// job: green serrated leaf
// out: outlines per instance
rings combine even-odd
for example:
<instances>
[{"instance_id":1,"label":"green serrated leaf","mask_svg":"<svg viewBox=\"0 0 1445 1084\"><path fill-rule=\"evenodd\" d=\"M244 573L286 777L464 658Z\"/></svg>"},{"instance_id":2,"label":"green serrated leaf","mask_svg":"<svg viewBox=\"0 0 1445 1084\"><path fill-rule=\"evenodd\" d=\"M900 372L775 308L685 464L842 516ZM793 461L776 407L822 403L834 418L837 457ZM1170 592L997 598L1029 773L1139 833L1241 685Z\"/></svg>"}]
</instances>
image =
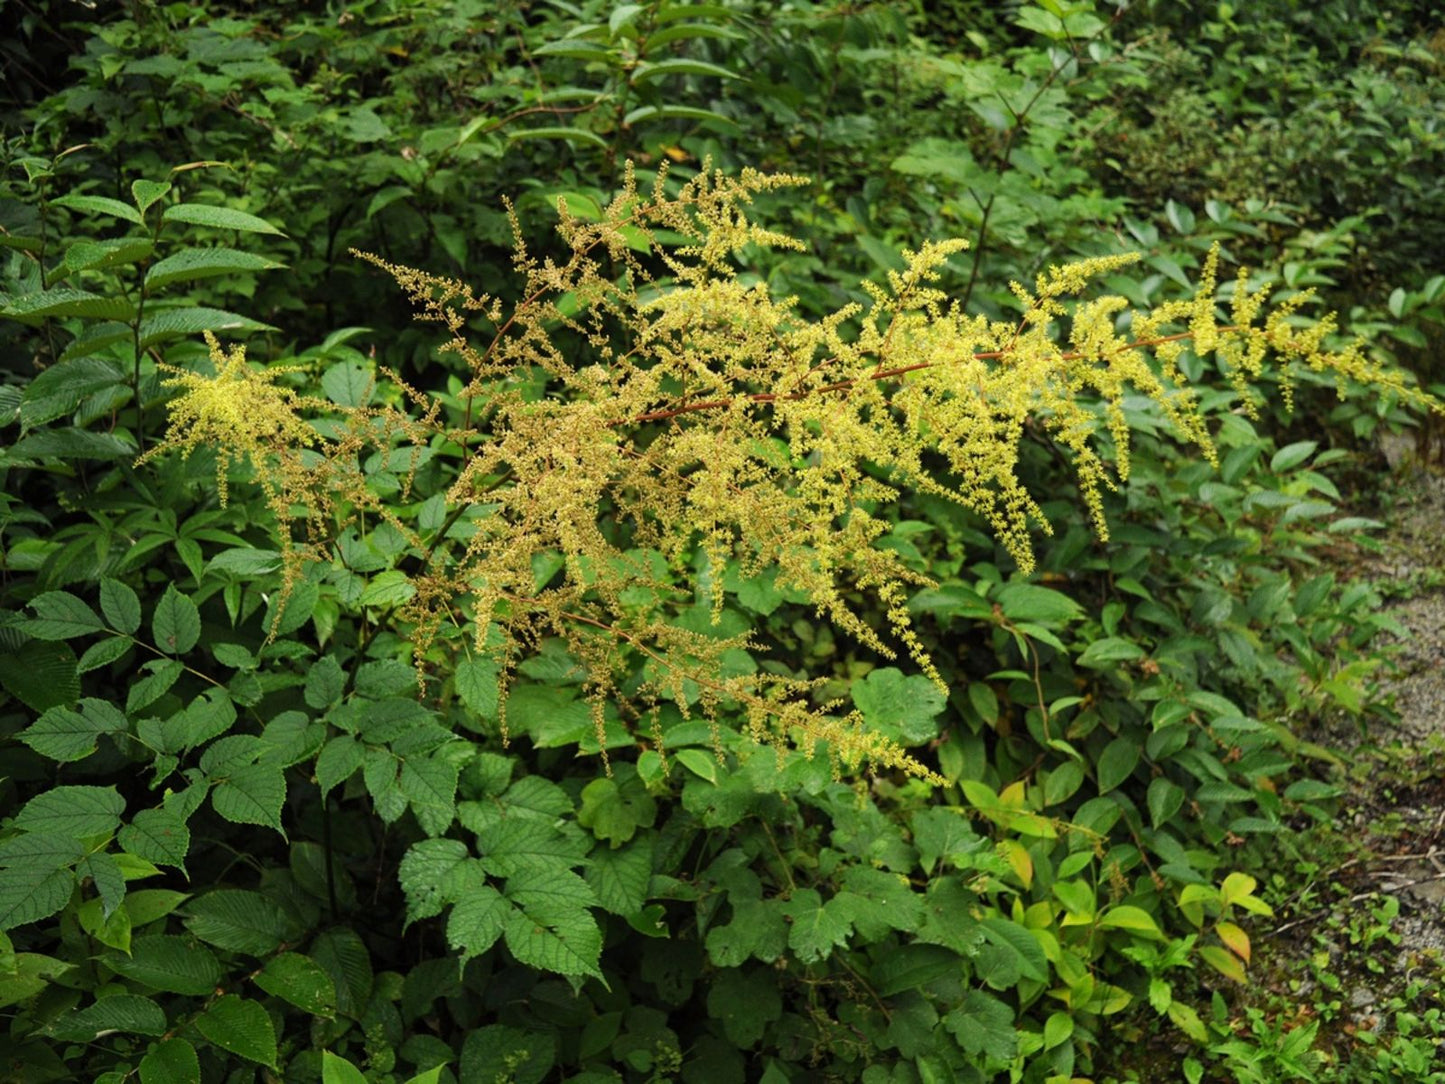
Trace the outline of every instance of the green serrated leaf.
<instances>
[{"instance_id":1,"label":"green serrated leaf","mask_svg":"<svg viewBox=\"0 0 1445 1084\"><path fill-rule=\"evenodd\" d=\"M199 1060L195 1049L187 1040L179 1038L168 1038L154 1045L140 1062L139 1073L141 1084L201 1084Z\"/></svg>"},{"instance_id":2,"label":"green serrated leaf","mask_svg":"<svg viewBox=\"0 0 1445 1084\"><path fill-rule=\"evenodd\" d=\"M126 710L127 714L134 714L149 706L169 691L184 671L184 665L177 659L159 659L146 663L140 668L144 676L132 683L127 693Z\"/></svg>"},{"instance_id":3,"label":"green serrated leaf","mask_svg":"<svg viewBox=\"0 0 1445 1084\"><path fill-rule=\"evenodd\" d=\"M1028 979L1042 983L1049 980L1048 964L1042 946L1029 930L1017 923L1001 917L991 917L980 920L980 925L988 942L1007 954L1019 974Z\"/></svg>"},{"instance_id":4,"label":"green serrated leaf","mask_svg":"<svg viewBox=\"0 0 1445 1084\"><path fill-rule=\"evenodd\" d=\"M75 288L58 287L46 291L10 297L0 314L23 323L34 325L46 318L78 317L127 322L134 318L134 308L124 297L106 296Z\"/></svg>"},{"instance_id":5,"label":"green serrated leaf","mask_svg":"<svg viewBox=\"0 0 1445 1084\"><path fill-rule=\"evenodd\" d=\"M114 388L123 383L124 377L116 363L107 358L85 356L60 361L37 375L24 389L20 410L20 417L23 427L28 430L74 413L86 397Z\"/></svg>"},{"instance_id":6,"label":"green serrated leaf","mask_svg":"<svg viewBox=\"0 0 1445 1084\"><path fill-rule=\"evenodd\" d=\"M205 332L233 334L256 331L274 331L274 327L226 310L195 306L169 309L145 317L140 327L140 344L143 349L174 339L198 336Z\"/></svg>"},{"instance_id":7,"label":"green serrated leaf","mask_svg":"<svg viewBox=\"0 0 1445 1084\"><path fill-rule=\"evenodd\" d=\"M336 994L335 985L330 975L313 960L301 954L288 952L272 957L253 980L260 989L282 999L309 1014L329 1018L333 1017L336 1009Z\"/></svg>"},{"instance_id":8,"label":"green serrated leaf","mask_svg":"<svg viewBox=\"0 0 1445 1084\"><path fill-rule=\"evenodd\" d=\"M409 756L404 760L398 782L399 790L407 798L412 812L424 832L430 836L440 836L452 827L456 813L455 798L459 775L459 766L440 750L428 756Z\"/></svg>"},{"instance_id":9,"label":"green serrated leaf","mask_svg":"<svg viewBox=\"0 0 1445 1084\"><path fill-rule=\"evenodd\" d=\"M261 825L282 832L280 815L286 794L286 783L283 769L269 764L252 764L235 769L215 785L211 795L212 805L218 814L235 823Z\"/></svg>"},{"instance_id":10,"label":"green serrated leaf","mask_svg":"<svg viewBox=\"0 0 1445 1084\"><path fill-rule=\"evenodd\" d=\"M136 592L123 582L109 578L100 580L100 601L102 613L113 631L129 635L138 632L142 621L142 608Z\"/></svg>"},{"instance_id":11,"label":"green serrated leaf","mask_svg":"<svg viewBox=\"0 0 1445 1084\"><path fill-rule=\"evenodd\" d=\"M167 865L183 870L190 846L190 833L185 823L176 815L164 809L143 809L136 813L130 824L122 827L117 839L125 851L158 865Z\"/></svg>"},{"instance_id":12,"label":"green serrated leaf","mask_svg":"<svg viewBox=\"0 0 1445 1084\"><path fill-rule=\"evenodd\" d=\"M79 838L109 834L117 828L126 803L114 787L78 786L58 786L45 791L29 801L14 819L14 826L34 832L53 832Z\"/></svg>"},{"instance_id":13,"label":"green serrated leaf","mask_svg":"<svg viewBox=\"0 0 1445 1084\"><path fill-rule=\"evenodd\" d=\"M945 695L927 678L920 675L905 675L897 668L888 667L872 670L862 681L853 681L851 692L855 704L862 713L869 726L906 745L917 745L937 738L939 730L936 718L945 706Z\"/></svg>"},{"instance_id":14,"label":"green serrated leaf","mask_svg":"<svg viewBox=\"0 0 1445 1084\"><path fill-rule=\"evenodd\" d=\"M270 1017L259 1003L234 995L225 995L214 1002L194 1023L197 1030L213 1044L233 1054L275 1069L277 1053L276 1036Z\"/></svg>"},{"instance_id":15,"label":"green serrated leaf","mask_svg":"<svg viewBox=\"0 0 1445 1084\"><path fill-rule=\"evenodd\" d=\"M227 230L235 230L285 236L283 232L259 217L233 209L192 203L179 203L167 207L162 215L162 221L166 223L180 223Z\"/></svg>"},{"instance_id":16,"label":"green serrated leaf","mask_svg":"<svg viewBox=\"0 0 1445 1084\"><path fill-rule=\"evenodd\" d=\"M502 935L507 926L508 918L515 909L493 886L482 884L473 888L453 906L447 922L447 939L449 945L460 953L463 961L479 955L490 949Z\"/></svg>"},{"instance_id":17,"label":"green serrated leaf","mask_svg":"<svg viewBox=\"0 0 1445 1084\"><path fill-rule=\"evenodd\" d=\"M642 836L620 849L596 848L590 857L585 873L586 882L593 890L601 907L613 913L625 916L639 912L646 902L648 889L651 881L653 860L653 842L650 836Z\"/></svg>"},{"instance_id":18,"label":"green serrated leaf","mask_svg":"<svg viewBox=\"0 0 1445 1084\"><path fill-rule=\"evenodd\" d=\"M1014 1058L1017 1048L1017 1035L1013 1026L1014 1014L1008 1005L979 990L970 990L964 995L961 1005L944 1017L943 1022L965 1053L971 1055L983 1054L997 1060L1008 1060Z\"/></svg>"},{"instance_id":19,"label":"green serrated leaf","mask_svg":"<svg viewBox=\"0 0 1445 1084\"><path fill-rule=\"evenodd\" d=\"M61 910L69 903L75 884L74 872L69 868L47 869L43 866L24 866L13 868L0 869L0 930L7 930L51 916Z\"/></svg>"},{"instance_id":20,"label":"green serrated leaf","mask_svg":"<svg viewBox=\"0 0 1445 1084\"><path fill-rule=\"evenodd\" d=\"M48 1033L62 1041L91 1042L104 1033L115 1032L154 1036L162 1035L166 1030L165 1012L152 999L130 994L117 994L101 998L88 1007L62 1016L49 1027Z\"/></svg>"},{"instance_id":21,"label":"green serrated leaf","mask_svg":"<svg viewBox=\"0 0 1445 1084\"><path fill-rule=\"evenodd\" d=\"M321 382L323 391L332 402L340 406L350 408L362 407L370 401L375 389L375 376L370 366L354 361L344 361L330 366L322 376Z\"/></svg>"},{"instance_id":22,"label":"green serrated leaf","mask_svg":"<svg viewBox=\"0 0 1445 1084\"><path fill-rule=\"evenodd\" d=\"M173 583L169 585L157 604L152 621L152 632L156 646L168 654L181 655L191 650L199 640L201 628L199 614L195 603L187 596L178 591Z\"/></svg>"},{"instance_id":23,"label":"green serrated leaf","mask_svg":"<svg viewBox=\"0 0 1445 1084\"><path fill-rule=\"evenodd\" d=\"M257 956L268 956L295 933L280 905L267 896L254 891L235 889L217 889L190 901L186 906L186 927L198 938L221 949Z\"/></svg>"},{"instance_id":24,"label":"green serrated leaf","mask_svg":"<svg viewBox=\"0 0 1445 1084\"><path fill-rule=\"evenodd\" d=\"M524 964L570 977L587 976L602 978L599 963L602 942L600 931L588 908L596 903L595 896L582 878L568 871L527 870L508 879L504 895L516 908L507 916L504 933L508 948Z\"/></svg>"},{"instance_id":25,"label":"green serrated leaf","mask_svg":"<svg viewBox=\"0 0 1445 1084\"><path fill-rule=\"evenodd\" d=\"M498 666L490 660L467 658L459 662L456 668L454 683L457 694L468 709L484 719L491 720L496 718L498 709Z\"/></svg>"},{"instance_id":26,"label":"green serrated leaf","mask_svg":"<svg viewBox=\"0 0 1445 1084\"><path fill-rule=\"evenodd\" d=\"M364 745L349 735L342 734L332 738L322 750L316 761L315 775L323 797L362 767L365 753Z\"/></svg>"},{"instance_id":27,"label":"green serrated leaf","mask_svg":"<svg viewBox=\"0 0 1445 1084\"><path fill-rule=\"evenodd\" d=\"M85 849L79 840L69 835L51 832L25 832L11 837L0 843L0 867L20 866L42 870L52 870L73 865L84 857Z\"/></svg>"},{"instance_id":28,"label":"green serrated leaf","mask_svg":"<svg viewBox=\"0 0 1445 1084\"><path fill-rule=\"evenodd\" d=\"M28 635L47 641L69 639L105 631L105 625L91 607L77 597L64 591L52 591L37 596L28 604L38 616L24 622L22 626Z\"/></svg>"},{"instance_id":29,"label":"green serrated leaf","mask_svg":"<svg viewBox=\"0 0 1445 1084\"><path fill-rule=\"evenodd\" d=\"M142 218L135 208L121 201L112 198L80 195L64 195L51 201L53 205L60 206L85 213L102 214L120 218L136 224L141 224Z\"/></svg>"},{"instance_id":30,"label":"green serrated leaf","mask_svg":"<svg viewBox=\"0 0 1445 1084\"><path fill-rule=\"evenodd\" d=\"M82 664L100 644L92 645L78 662L73 651L66 643L31 639L12 652L0 653L0 684L33 711L44 713L54 708L73 706L79 696ZM46 755L45 750L32 746Z\"/></svg>"},{"instance_id":31,"label":"green serrated leaf","mask_svg":"<svg viewBox=\"0 0 1445 1084\"><path fill-rule=\"evenodd\" d=\"M845 947L848 941L849 925L831 901L825 906L818 892L812 889L799 889L783 904L782 911L791 921L788 936L788 945L804 963L812 963L828 958L835 947Z\"/></svg>"},{"instance_id":32,"label":"green serrated leaf","mask_svg":"<svg viewBox=\"0 0 1445 1084\"><path fill-rule=\"evenodd\" d=\"M283 264L256 254L223 247L182 249L150 266L145 279L146 290L153 291L181 282L188 282L225 275L249 273L280 268Z\"/></svg>"},{"instance_id":33,"label":"green serrated leaf","mask_svg":"<svg viewBox=\"0 0 1445 1084\"><path fill-rule=\"evenodd\" d=\"M204 947L185 938L169 935L152 935L134 938L129 955L115 953L105 959L107 966L128 979L156 991L193 996L209 996L222 983L222 970L214 954Z\"/></svg>"}]
</instances>

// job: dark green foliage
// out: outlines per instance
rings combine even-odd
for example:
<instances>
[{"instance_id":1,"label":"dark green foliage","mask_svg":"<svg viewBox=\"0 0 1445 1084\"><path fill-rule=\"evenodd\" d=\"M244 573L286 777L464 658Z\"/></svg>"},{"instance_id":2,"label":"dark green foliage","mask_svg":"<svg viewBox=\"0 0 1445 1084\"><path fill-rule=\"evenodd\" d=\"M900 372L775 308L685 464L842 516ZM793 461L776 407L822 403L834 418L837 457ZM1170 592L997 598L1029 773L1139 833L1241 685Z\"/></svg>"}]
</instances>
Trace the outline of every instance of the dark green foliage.
<instances>
[{"instance_id":1,"label":"dark green foliage","mask_svg":"<svg viewBox=\"0 0 1445 1084\"><path fill-rule=\"evenodd\" d=\"M1056 445L1025 433L1020 472L1055 524L1027 581L975 515L925 495L904 497L880 543L935 580L908 607L951 692L834 634L807 602L736 565L723 568L725 626L754 633L735 665L820 678L817 703L841 697L950 781L936 788L893 772L835 779L826 759L779 752L665 705L649 716L621 697L595 726L579 662L550 640L516 663L500 735L499 664L458 636L419 660L395 615L422 554L400 528L469 533L437 511L461 460L452 446L415 465L379 455L358 466L397 517L336 538L331 561L286 584L276 523L251 465L223 461L224 503L213 450L135 465L164 429L163 364L205 370L204 331L243 340L281 386L349 407L398 393L378 377L384 363L455 411L466 376L353 246L509 294L512 198L534 254L555 253L547 226L559 195L579 218L610 200L628 158L691 176L704 160L814 173L810 189L760 200L808 251L751 255L755 277L811 315L836 310L925 237L968 236L943 285L993 318L1018 320L1008 283L1075 256L1142 248L1145 262L1107 284L1142 307L1185 293L1213 241L1288 291L1320 285L1383 355L1419 360L1440 340L1440 51L1417 5L1272 4L1249 24L1214 5L971 4L585 4L131 5L97 11L35 0L5 51L5 159L0 204L0 560L0 1008L0 1076L21 1081L543 1082L1044 1081L1091 1075L1098 1051L1150 1022L1202 1045L1236 1040L1221 983L1245 980L1256 873L1279 836L1332 813L1334 753L1304 738L1311 718L1375 719L1377 598L1330 564L1373 524L1348 515L1330 465L1361 465L1353 441L1408 418L1390 401L1335 402L1333 384L1304 382L1305 418L1248 417L1229 383L1185 353L1222 456L1218 470L1178 449L1149 400L1128 403L1134 474L1108 506L1113 541L1097 542ZM534 555L540 584L561 569L561 554ZM664 587L693 582L697 569L658 569Z\"/></svg>"}]
</instances>

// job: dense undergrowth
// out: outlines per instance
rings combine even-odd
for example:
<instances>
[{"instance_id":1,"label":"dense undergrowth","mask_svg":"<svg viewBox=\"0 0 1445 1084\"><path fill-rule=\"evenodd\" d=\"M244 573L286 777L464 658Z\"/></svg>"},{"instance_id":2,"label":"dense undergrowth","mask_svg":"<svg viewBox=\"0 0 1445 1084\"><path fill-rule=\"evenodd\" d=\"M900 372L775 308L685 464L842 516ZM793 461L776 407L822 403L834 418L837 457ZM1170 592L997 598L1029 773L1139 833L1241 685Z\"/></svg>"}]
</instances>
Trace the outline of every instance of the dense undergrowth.
<instances>
[{"instance_id":1,"label":"dense undergrowth","mask_svg":"<svg viewBox=\"0 0 1445 1084\"><path fill-rule=\"evenodd\" d=\"M1238 24L1228 5L908 4L134 4L108 13L43 0L14 4L4 107L0 663L0 1074L21 1081L863 1081L1288 1080L1296 1068L1382 1082L1423 1055L1418 1018L1364 1049L1243 999L1261 929L1340 795L1338 752L1307 738L1317 718L1381 719L1378 595L1345 571L1373 523L1347 514L1341 479L1370 477L1376 432L1429 421L1445 281L1429 264L1442 214L1440 36L1426 5L1267 2Z\"/></svg>"}]
</instances>

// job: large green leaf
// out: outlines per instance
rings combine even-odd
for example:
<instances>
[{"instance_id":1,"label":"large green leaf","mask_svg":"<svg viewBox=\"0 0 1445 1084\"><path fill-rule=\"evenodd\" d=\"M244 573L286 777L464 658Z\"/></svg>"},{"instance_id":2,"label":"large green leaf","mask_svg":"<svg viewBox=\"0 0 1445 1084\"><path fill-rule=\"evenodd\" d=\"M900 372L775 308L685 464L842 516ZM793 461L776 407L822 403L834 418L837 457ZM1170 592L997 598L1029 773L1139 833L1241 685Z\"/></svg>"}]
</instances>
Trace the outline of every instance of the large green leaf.
<instances>
[{"instance_id":1,"label":"large green leaf","mask_svg":"<svg viewBox=\"0 0 1445 1084\"><path fill-rule=\"evenodd\" d=\"M201 1084L199 1059L193 1046L187 1040L179 1038L168 1038L153 1046L141 1061L139 1068L140 1084Z\"/></svg>"},{"instance_id":2,"label":"large green leaf","mask_svg":"<svg viewBox=\"0 0 1445 1084\"><path fill-rule=\"evenodd\" d=\"M334 982L328 973L309 957L297 953L287 952L271 958L253 980L259 988L291 1004L312 1015L329 1018L334 1015L336 1004L336 991Z\"/></svg>"},{"instance_id":3,"label":"large green leaf","mask_svg":"<svg viewBox=\"0 0 1445 1084\"><path fill-rule=\"evenodd\" d=\"M581 877L567 871L528 870L508 879L504 895L516 908L507 918L504 933L508 947L521 963L570 977L590 976L601 978L599 963L602 942L600 930L588 909L597 902L592 890Z\"/></svg>"},{"instance_id":4,"label":"large green leaf","mask_svg":"<svg viewBox=\"0 0 1445 1084\"><path fill-rule=\"evenodd\" d=\"M233 209L192 203L179 203L167 207L161 216L164 223L181 223L221 229L270 234L284 236L283 232L259 217Z\"/></svg>"},{"instance_id":5,"label":"large green leaf","mask_svg":"<svg viewBox=\"0 0 1445 1084\"><path fill-rule=\"evenodd\" d=\"M25 622L22 628L31 636L44 640L63 640L105 631L105 624L89 605L74 595L63 591L50 591L36 597L28 604L38 616Z\"/></svg>"},{"instance_id":6,"label":"large green leaf","mask_svg":"<svg viewBox=\"0 0 1445 1084\"><path fill-rule=\"evenodd\" d=\"M367 1077L349 1061L328 1051L323 1051L322 1056L322 1084L367 1084Z\"/></svg>"},{"instance_id":7,"label":"large green leaf","mask_svg":"<svg viewBox=\"0 0 1445 1084\"><path fill-rule=\"evenodd\" d=\"M102 612L112 629L120 633L133 634L140 628L142 617L141 605L136 592L123 582L107 577L100 582L100 599Z\"/></svg>"},{"instance_id":8,"label":"large green leaf","mask_svg":"<svg viewBox=\"0 0 1445 1084\"><path fill-rule=\"evenodd\" d=\"M134 319L134 308L124 297L106 296L75 288L61 287L51 290L11 297L4 308L0 310L0 315L28 324L38 324L45 318L85 317L124 322Z\"/></svg>"},{"instance_id":9,"label":"large green leaf","mask_svg":"<svg viewBox=\"0 0 1445 1084\"><path fill-rule=\"evenodd\" d=\"M870 727L876 728L888 737L908 745L918 745L936 738L940 732L936 718L945 706L945 695L932 681L921 675L905 675L894 666L872 670L864 679L852 683L851 691L854 702Z\"/></svg>"},{"instance_id":10,"label":"large green leaf","mask_svg":"<svg viewBox=\"0 0 1445 1084\"><path fill-rule=\"evenodd\" d=\"M262 825L282 832L280 814L286 795L285 773L281 768L266 764L253 764L237 768L216 783L211 794L212 804L218 814L235 823Z\"/></svg>"},{"instance_id":11,"label":"large green leaf","mask_svg":"<svg viewBox=\"0 0 1445 1084\"><path fill-rule=\"evenodd\" d=\"M225 275L254 272L279 268L285 265L256 254L223 247L209 248L186 248L153 264L146 274L145 282L147 290L152 291L180 282L186 282Z\"/></svg>"},{"instance_id":12,"label":"large green leaf","mask_svg":"<svg viewBox=\"0 0 1445 1084\"><path fill-rule=\"evenodd\" d=\"M943 1024L953 1035L966 1054L975 1055L982 1053L997 1060L1011 1059L1017 1050L1017 1036L1013 1026L1014 1014L1008 1005L979 990L970 990L964 996L960 1005L944 1017Z\"/></svg>"},{"instance_id":13,"label":"large green leaf","mask_svg":"<svg viewBox=\"0 0 1445 1084\"><path fill-rule=\"evenodd\" d=\"M511 904L491 885L480 884L469 891L455 903L448 917L447 938L449 945L460 953L463 961L486 952L501 937L514 910Z\"/></svg>"},{"instance_id":14,"label":"large green leaf","mask_svg":"<svg viewBox=\"0 0 1445 1084\"><path fill-rule=\"evenodd\" d=\"M591 855L585 872L585 879L596 895L599 905L613 913L626 916L639 912L646 901L652 874L653 858L653 838L645 834L621 849L597 847Z\"/></svg>"},{"instance_id":15,"label":"large green leaf","mask_svg":"<svg viewBox=\"0 0 1445 1084\"><path fill-rule=\"evenodd\" d=\"M22 426L28 430L73 413L85 397L123 383L125 378L117 363L111 359L86 356L58 362L42 372L25 387L20 412Z\"/></svg>"},{"instance_id":16,"label":"large green leaf","mask_svg":"<svg viewBox=\"0 0 1445 1084\"><path fill-rule=\"evenodd\" d=\"M114 198L69 194L52 199L51 204L86 213L102 214L120 218L135 224L141 224L142 217L135 207Z\"/></svg>"},{"instance_id":17,"label":"large green leaf","mask_svg":"<svg viewBox=\"0 0 1445 1084\"><path fill-rule=\"evenodd\" d=\"M190 847L190 833L184 821L167 809L139 809L130 823L119 830L118 839L122 847L128 852L158 865L169 865L182 870Z\"/></svg>"},{"instance_id":18,"label":"large green leaf","mask_svg":"<svg viewBox=\"0 0 1445 1084\"><path fill-rule=\"evenodd\" d=\"M6 930L48 917L63 909L70 900L75 884L74 872L68 868L55 869L40 865L26 865L17 867L0 869L0 930Z\"/></svg>"},{"instance_id":19,"label":"large green leaf","mask_svg":"<svg viewBox=\"0 0 1445 1084\"><path fill-rule=\"evenodd\" d=\"M100 735L123 733L128 729L127 719L110 702L86 697L79 712L63 707L50 708L18 737L31 748L53 760L64 762L80 760L94 752Z\"/></svg>"},{"instance_id":20,"label":"large green leaf","mask_svg":"<svg viewBox=\"0 0 1445 1084\"><path fill-rule=\"evenodd\" d=\"M201 630L199 614L195 603L187 596L178 591L173 583L168 585L157 605L152 621L152 633L156 646L168 654L181 655L193 648L199 639Z\"/></svg>"},{"instance_id":21,"label":"large green leaf","mask_svg":"<svg viewBox=\"0 0 1445 1084\"><path fill-rule=\"evenodd\" d=\"M813 963L827 958L835 948L847 947L849 924L844 914L847 909L831 899L825 904L816 890L809 888L796 890L781 908L789 921L788 945L804 963Z\"/></svg>"},{"instance_id":22,"label":"large green leaf","mask_svg":"<svg viewBox=\"0 0 1445 1084\"><path fill-rule=\"evenodd\" d=\"M277 1048L275 1031L270 1017L260 1003L234 995L225 995L214 1002L195 1022L196 1029L213 1044L231 1053L272 1068L276 1068Z\"/></svg>"},{"instance_id":23,"label":"large green leaf","mask_svg":"<svg viewBox=\"0 0 1445 1084\"><path fill-rule=\"evenodd\" d=\"M78 786L60 786L50 788L30 800L14 819L14 825L33 832L52 832L80 838L109 834L118 827L125 802L114 787Z\"/></svg>"},{"instance_id":24,"label":"large green leaf","mask_svg":"<svg viewBox=\"0 0 1445 1084\"><path fill-rule=\"evenodd\" d=\"M140 346L145 349L168 340L198 336L207 331L231 334L239 332L265 331L276 330L272 326L232 312L211 308L194 306L168 309L145 317L140 326Z\"/></svg>"},{"instance_id":25,"label":"large green leaf","mask_svg":"<svg viewBox=\"0 0 1445 1084\"><path fill-rule=\"evenodd\" d=\"M0 684L33 711L45 713L53 709L72 706L79 696L81 664L71 647L65 643L31 639L12 652L0 652ZM22 735L22 739L42 754L62 759L33 743ZM83 658L88 659L98 645L92 645ZM26 733L36 731L37 722Z\"/></svg>"},{"instance_id":26,"label":"large green leaf","mask_svg":"<svg viewBox=\"0 0 1445 1084\"><path fill-rule=\"evenodd\" d=\"M222 981L221 967L215 956L209 950L182 937L167 935L152 935L135 938L131 944L130 954L112 953L106 961L108 967L127 978L153 990L183 995L204 996L211 994Z\"/></svg>"},{"instance_id":27,"label":"large green leaf","mask_svg":"<svg viewBox=\"0 0 1445 1084\"><path fill-rule=\"evenodd\" d=\"M115 994L98 1000L84 1009L61 1016L48 1030L58 1039L80 1042L91 1042L104 1033L114 1032L158 1036L166 1031L166 1019L164 1011L151 999L129 994Z\"/></svg>"},{"instance_id":28,"label":"large green leaf","mask_svg":"<svg viewBox=\"0 0 1445 1084\"><path fill-rule=\"evenodd\" d=\"M269 897L258 892L238 889L217 889L191 901L185 906L187 928L198 938L221 949L257 956L268 956L297 932L279 904Z\"/></svg>"}]
</instances>

